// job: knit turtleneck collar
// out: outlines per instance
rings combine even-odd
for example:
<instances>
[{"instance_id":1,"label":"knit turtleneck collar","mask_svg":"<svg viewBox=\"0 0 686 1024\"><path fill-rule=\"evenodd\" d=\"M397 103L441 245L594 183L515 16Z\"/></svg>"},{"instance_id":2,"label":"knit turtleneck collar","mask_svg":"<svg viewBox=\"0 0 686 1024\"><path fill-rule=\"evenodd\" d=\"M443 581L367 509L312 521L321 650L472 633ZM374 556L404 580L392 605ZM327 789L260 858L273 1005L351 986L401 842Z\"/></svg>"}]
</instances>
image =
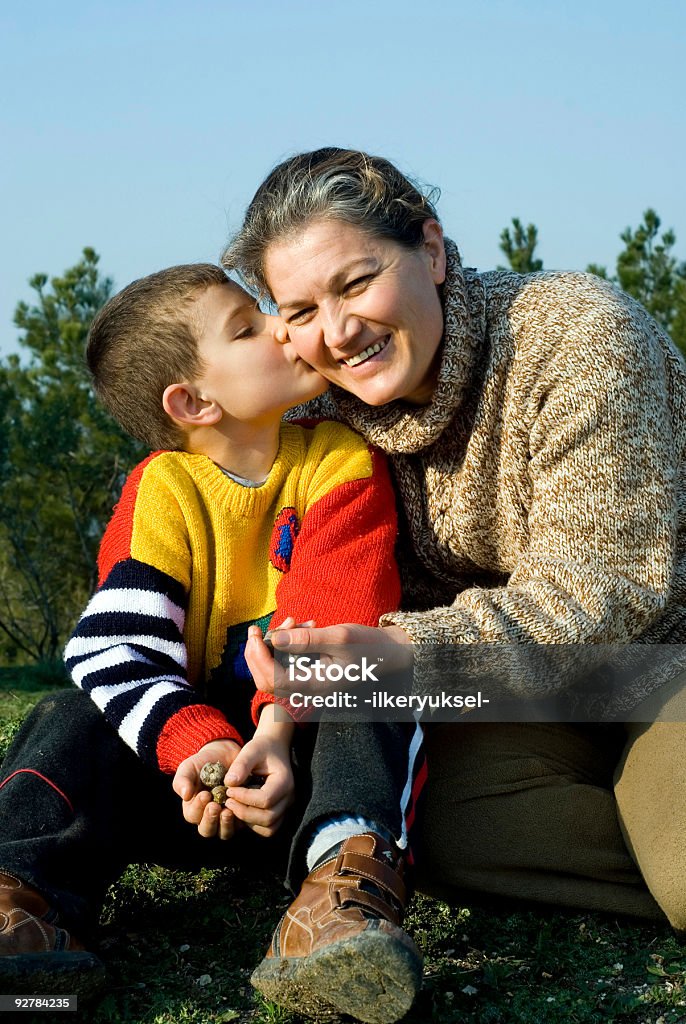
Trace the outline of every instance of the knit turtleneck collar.
<instances>
[{"instance_id":1,"label":"knit turtleneck collar","mask_svg":"<svg viewBox=\"0 0 686 1024\"><path fill-rule=\"evenodd\" d=\"M485 295L479 276L473 271L462 269L458 248L451 240L445 239L447 261L446 278L444 286L444 333L441 352L441 362L435 389L428 406L416 406L400 400L377 407L368 406L356 397L337 387L330 388L329 399L338 409L341 417L374 444L388 453L412 453L432 444L454 418L466 396L485 333Z\"/></svg>"}]
</instances>

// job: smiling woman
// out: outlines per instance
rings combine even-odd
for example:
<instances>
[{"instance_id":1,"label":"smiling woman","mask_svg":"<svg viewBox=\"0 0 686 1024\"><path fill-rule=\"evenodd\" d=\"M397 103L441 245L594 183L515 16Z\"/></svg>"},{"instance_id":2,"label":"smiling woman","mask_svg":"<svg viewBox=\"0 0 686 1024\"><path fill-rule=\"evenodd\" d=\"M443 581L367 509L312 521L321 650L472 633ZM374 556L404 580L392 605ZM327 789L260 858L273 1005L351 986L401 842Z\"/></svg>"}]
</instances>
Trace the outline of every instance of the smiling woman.
<instances>
[{"instance_id":1,"label":"smiling woman","mask_svg":"<svg viewBox=\"0 0 686 1024\"><path fill-rule=\"evenodd\" d=\"M314 404L318 413L347 422L390 455L404 516L399 548L403 583L403 610L382 616L377 630L351 625L277 632L274 646L308 645L321 652L347 642L415 643L415 676L421 686L425 652L438 643L510 653L492 683L496 694L517 704L565 690L565 677L522 673L520 651L532 645L581 645L674 644L674 655L686 641L686 472L686 371L674 345L642 307L608 283L585 273L480 273L463 267L457 246L444 236L429 197L387 161L358 151L329 148L297 155L275 168L258 190L223 260L255 290L275 299L296 350L335 386ZM626 729L620 724L522 724L512 724L441 725L427 730L429 781L417 882L425 891L456 899L468 892L669 919L675 928L686 929L686 776L684 723L668 722ZM651 693L661 695L665 676L653 670L628 678L614 695L613 723ZM576 707L582 721L594 721L588 709Z\"/></svg>"},{"instance_id":2,"label":"smiling woman","mask_svg":"<svg viewBox=\"0 0 686 1024\"><path fill-rule=\"evenodd\" d=\"M381 405L398 397L414 404L426 404L433 390L438 369L436 357L443 331L442 309L436 287L445 279L445 254L441 229L435 219L425 220L419 247L409 249L395 241L360 231L356 226L323 219L308 225L298 239L273 243L266 252L265 269L268 280L274 281L273 296L299 354L325 377L370 405Z\"/></svg>"},{"instance_id":3,"label":"smiling woman","mask_svg":"<svg viewBox=\"0 0 686 1024\"><path fill-rule=\"evenodd\" d=\"M259 294L272 294L302 357L329 379L374 406L399 398L418 405L428 401L435 382L437 352L443 332L443 315L437 287L445 280L445 256L442 232L432 203L387 160L362 158L353 153L346 161L322 159L318 176L308 178L310 154L294 158L277 168L265 182L250 206L244 226L225 255L226 266L238 266L247 283ZM282 196L274 204L267 200L272 194Z\"/></svg>"}]
</instances>

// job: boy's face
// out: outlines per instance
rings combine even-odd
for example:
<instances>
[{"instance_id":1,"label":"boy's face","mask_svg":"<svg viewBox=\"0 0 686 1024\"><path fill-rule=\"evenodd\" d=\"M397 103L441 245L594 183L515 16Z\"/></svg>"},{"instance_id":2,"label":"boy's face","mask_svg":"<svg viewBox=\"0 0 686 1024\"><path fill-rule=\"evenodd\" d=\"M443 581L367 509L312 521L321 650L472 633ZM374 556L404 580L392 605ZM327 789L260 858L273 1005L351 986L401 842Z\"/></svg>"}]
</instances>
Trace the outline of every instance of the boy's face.
<instances>
[{"instance_id":1,"label":"boy's face","mask_svg":"<svg viewBox=\"0 0 686 1024\"><path fill-rule=\"evenodd\" d=\"M224 285L214 285L205 290L192 305L191 315L198 339L198 353L205 366L203 375L194 382L205 398L213 398L230 418L243 422L261 423L280 417L289 408L323 393L328 388L328 382L300 358L288 340L280 318L262 313L252 297L232 281ZM276 338L278 329L282 342Z\"/></svg>"}]
</instances>

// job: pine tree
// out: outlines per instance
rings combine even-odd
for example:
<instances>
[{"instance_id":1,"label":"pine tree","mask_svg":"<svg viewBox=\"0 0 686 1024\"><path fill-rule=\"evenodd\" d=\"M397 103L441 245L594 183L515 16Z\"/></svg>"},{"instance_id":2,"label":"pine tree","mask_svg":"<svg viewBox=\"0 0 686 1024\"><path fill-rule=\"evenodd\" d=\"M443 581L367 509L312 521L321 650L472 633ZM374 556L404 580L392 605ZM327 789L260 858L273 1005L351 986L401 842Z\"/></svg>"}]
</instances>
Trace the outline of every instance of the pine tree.
<instances>
[{"instance_id":1,"label":"pine tree","mask_svg":"<svg viewBox=\"0 0 686 1024\"><path fill-rule=\"evenodd\" d=\"M677 240L673 230L668 230L659 236L661 221L654 209L647 209L643 216L643 222L634 230L627 227L620 237L625 247L617 256L616 275L610 279L639 301L671 336L676 344L686 353L686 263L678 261L672 252ZM607 278L606 268L592 264L586 269Z\"/></svg>"},{"instance_id":2,"label":"pine tree","mask_svg":"<svg viewBox=\"0 0 686 1024\"><path fill-rule=\"evenodd\" d=\"M46 274L37 274L29 282L36 295L33 304L19 303L15 315L23 355L12 354L0 366L0 651L4 659L56 660L63 644L95 582L95 565L98 542L127 470L141 454L140 447L122 432L95 399L84 360L85 339L92 318L112 293L111 281L99 275L97 254L88 247L77 264L49 282Z\"/></svg>"},{"instance_id":3,"label":"pine tree","mask_svg":"<svg viewBox=\"0 0 686 1024\"><path fill-rule=\"evenodd\" d=\"M518 218L512 218L513 233L509 227L503 230L500 237L500 247L508 260L510 269L519 273L528 273L543 270L543 260L533 257L538 242L537 229L534 224L528 224L526 229ZM502 266L497 269L506 269Z\"/></svg>"}]
</instances>

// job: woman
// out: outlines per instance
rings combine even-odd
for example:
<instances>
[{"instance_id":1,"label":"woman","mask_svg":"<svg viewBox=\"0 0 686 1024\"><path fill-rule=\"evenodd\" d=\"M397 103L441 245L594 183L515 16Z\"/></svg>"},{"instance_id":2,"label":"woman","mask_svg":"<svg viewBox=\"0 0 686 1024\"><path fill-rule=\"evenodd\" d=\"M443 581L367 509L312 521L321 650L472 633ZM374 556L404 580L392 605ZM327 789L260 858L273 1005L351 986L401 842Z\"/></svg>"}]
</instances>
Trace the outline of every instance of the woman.
<instances>
[{"instance_id":1,"label":"woman","mask_svg":"<svg viewBox=\"0 0 686 1024\"><path fill-rule=\"evenodd\" d=\"M224 260L258 293L272 296L298 353L334 385L316 411L346 421L390 455L404 517L400 551L404 598L402 611L384 616L377 630L351 626L289 631L275 640L280 647L303 640L317 650L346 641L416 644L420 663L427 644L490 645L575 645L682 644L686 638L686 556L683 525L686 376L682 360L667 337L639 305L607 283L582 273L485 273L463 268L456 245L445 239L432 202L387 161L358 152L330 148L296 156L277 167L259 188ZM448 898L463 891L665 919L678 929L686 929L685 727L679 721L640 726L509 723L434 726L427 739L429 780L419 887ZM503 695L518 702L568 685L564 679L522 677L515 657L497 681ZM642 674L625 683L616 705L630 709L662 684L662 676Z\"/></svg>"}]
</instances>

